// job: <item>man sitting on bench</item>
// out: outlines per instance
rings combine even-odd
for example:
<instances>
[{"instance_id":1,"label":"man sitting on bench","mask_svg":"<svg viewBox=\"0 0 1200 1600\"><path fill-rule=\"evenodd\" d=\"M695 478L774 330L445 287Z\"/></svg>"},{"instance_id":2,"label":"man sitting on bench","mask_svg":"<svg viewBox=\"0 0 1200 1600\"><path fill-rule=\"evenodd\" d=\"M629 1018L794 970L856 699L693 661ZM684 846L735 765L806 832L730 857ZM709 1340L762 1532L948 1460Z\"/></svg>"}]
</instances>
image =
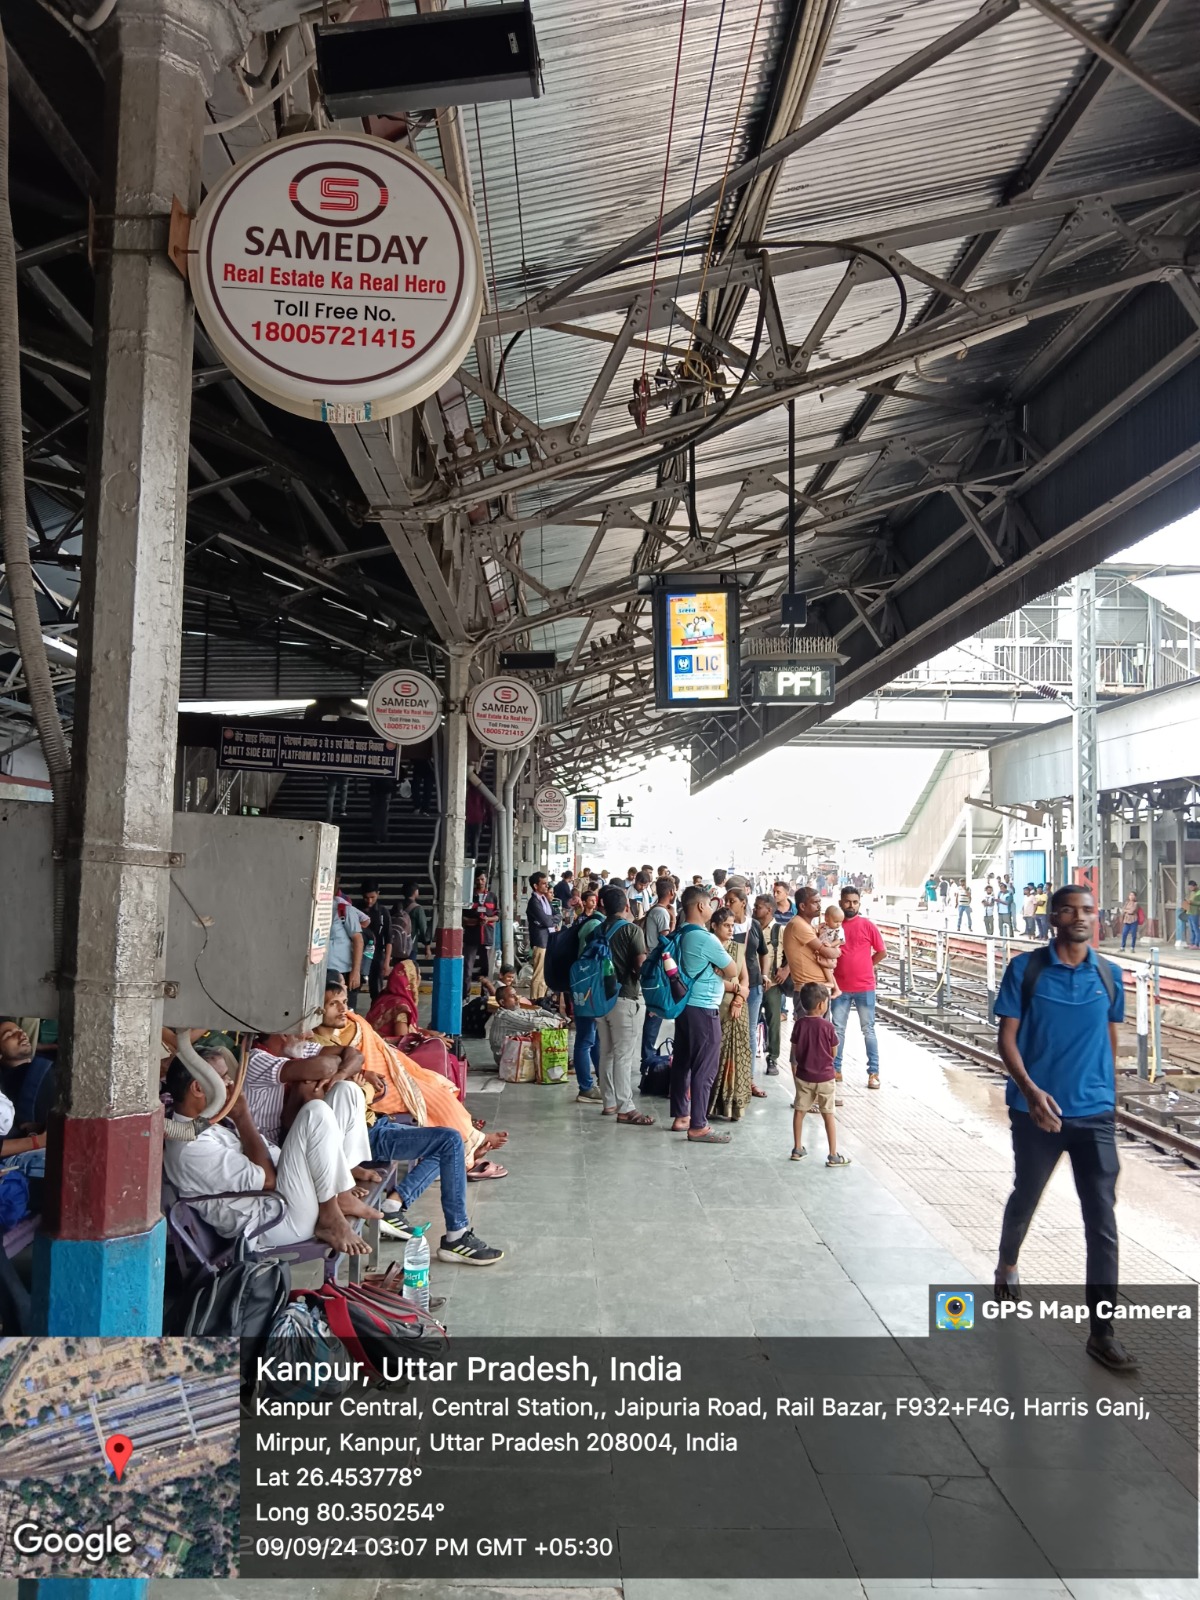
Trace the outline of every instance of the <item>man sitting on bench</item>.
<instances>
[{"instance_id":1,"label":"man sitting on bench","mask_svg":"<svg viewBox=\"0 0 1200 1600\"><path fill-rule=\"evenodd\" d=\"M0 1018L0 1170L16 1167L32 1179L43 1178L45 1167L46 1126L54 1092L54 1066L47 1058L35 1055L29 1036L13 1018Z\"/></svg>"},{"instance_id":2,"label":"man sitting on bench","mask_svg":"<svg viewBox=\"0 0 1200 1600\"><path fill-rule=\"evenodd\" d=\"M182 1199L192 1201L199 1214L223 1237L233 1238L274 1216L277 1208L259 1199L204 1199L226 1191L243 1191L250 1195L277 1192L288 1202L284 1215L252 1240L254 1250L269 1250L314 1239L350 1256L368 1254L368 1246L354 1231L349 1219L381 1217L357 1195L353 1166L370 1161L365 1097L357 1083L339 1078L304 1100L279 1148L262 1137L244 1097L238 1098L226 1122L209 1126L193 1141L164 1140L164 1174ZM203 1115L207 1094L178 1056L171 1062L164 1081L177 1117L192 1119ZM228 1081L226 1062L218 1051L204 1057Z\"/></svg>"}]
</instances>

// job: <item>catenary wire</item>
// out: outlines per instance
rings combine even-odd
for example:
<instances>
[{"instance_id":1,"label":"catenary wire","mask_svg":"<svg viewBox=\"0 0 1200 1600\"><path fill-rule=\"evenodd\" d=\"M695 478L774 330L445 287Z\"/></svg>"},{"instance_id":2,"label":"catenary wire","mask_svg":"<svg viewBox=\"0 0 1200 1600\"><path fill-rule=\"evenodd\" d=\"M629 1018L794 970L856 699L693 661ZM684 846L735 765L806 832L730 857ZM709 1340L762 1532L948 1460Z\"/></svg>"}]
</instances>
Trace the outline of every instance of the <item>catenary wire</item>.
<instances>
[{"instance_id":1,"label":"catenary wire","mask_svg":"<svg viewBox=\"0 0 1200 1600\"><path fill-rule=\"evenodd\" d=\"M689 201L693 201L697 190L719 53L728 0L722 0L718 18L706 94L699 133ZM684 261L688 253L691 226L693 218L689 215L685 228L684 238L678 253L679 261L673 293L671 315L667 336L667 351L663 359L664 365L670 360L676 318L679 287L682 277Z\"/></svg>"},{"instance_id":2,"label":"catenary wire","mask_svg":"<svg viewBox=\"0 0 1200 1600\"><path fill-rule=\"evenodd\" d=\"M683 46L686 26L688 0L683 0L665 149L658 221L647 306L646 339L643 349L641 380L645 380L649 349L649 339L662 236L662 230L669 173L669 167L680 79Z\"/></svg>"}]
</instances>

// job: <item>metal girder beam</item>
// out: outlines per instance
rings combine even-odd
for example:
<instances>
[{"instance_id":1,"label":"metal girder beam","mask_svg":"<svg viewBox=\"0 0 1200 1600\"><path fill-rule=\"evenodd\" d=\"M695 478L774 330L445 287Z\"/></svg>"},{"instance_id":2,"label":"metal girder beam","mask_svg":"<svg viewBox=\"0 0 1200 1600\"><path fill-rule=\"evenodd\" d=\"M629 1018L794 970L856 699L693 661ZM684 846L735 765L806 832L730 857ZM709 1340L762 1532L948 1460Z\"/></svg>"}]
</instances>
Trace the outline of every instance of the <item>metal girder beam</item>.
<instances>
[{"instance_id":1,"label":"metal girder beam","mask_svg":"<svg viewBox=\"0 0 1200 1600\"><path fill-rule=\"evenodd\" d=\"M655 220L568 278L565 282L534 297L521 312L535 313L551 304L559 304L584 285L617 267L632 254L668 236L679 225L772 168L831 129L838 126L999 24L1018 9L1018 0L989 0L978 12L872 80L755 157L726 172L721 179L693 193L689 200Z\"/></svg>"},{"instance_id":2,"label":"metal girder beam","mask_svg":"<svg viewBox=\"0 0 1200 1600\"><path fill-rule=\"evenodd\" d=\"M13 47L11 41L6 41L10 87L14 95L66 173L85 195L95 196L99 187L99 179L92 164L70 133L50 98L44 92Z\"/></svg>"},{"instance_id":3,"label":"metal girder beam","mask_svg":"<svg viewBox=\"0 0 1200 1600\"><path fill-rule=\"evenodd\" d=\"M805 438L798 440L797 467L815 466L827 461L835 463L877 453L894 440L921 441L933 444L994 420L998 413L977 409L966 409L950 416L915 422L903 417L870 439L804 449ZM663 485L648 485L644 488L597 500L577 497L578 503L566 509L562 503L528 516L499 518L495 525L503 531L522 531L530 527L588 525L596 516L607 516L611 527L649 526L644 520L631 514L632 506L664 499ZM768 459L759 465L709 472L697 471L697 493L736 485L744 495L756 495L775 489L786 502L786 488L776 479L787 470L787 458Z\"/></svg>"},{"instance_id":4,"label":"metal girder beam","mask_svg":"<svg viewBox=\"0 0 1200 1600\"><path fill-rule=\"evenodd\" d=\"M877 234L865 233L834 243L777 250L770 255L770 276L773 281L804 271L845 264L857 243L883 255L981 235L992 240L1008 229L1028 227L1067 216L1077 204L1102 199L1116 207L1192 190L1200 185L1200 167L1105 186L1072 186L1047 199L1018 198L957 212L941 212L901 224ZM645 299L651 325L670 323L675 294L684 297L703 288L706 274L697 269L681 273L678 290L656 294L651 306L649 280L613 289L597 289L541 312L520 307L487 315L487 333L501 339L534 328L553 328L565 318L577 319L626 313L634 298ZM758 287L762 276L759 256L735 252L720 268L721 283L750 290ZM878 281L885 276L879 266L862 258L855 258L858 282ZM578 332L610 340L616 335L579 328ZM957 274L946 282L956 287Z\"/></svg>"},{"instance_id":5,"label":"metal girder beam","mask_svg":"<svg viewBox=\"0 0 1200 1600\"><path fill-rule=\"evenodd\" d=\"M1102 275L1092 282L1080 281L1007 305L1001 310L920 327L900 336L889 348L839 361L790 379L780 378L768 386L747 389L729 403L709 437L726 432L751 417L777 407L793 396L855 386L912 365L917 360L933 361L956 352L961 346L1001 336L1006 329L1023 327L1027 321L1057 316L1092 300L1120 296L1145 283L1161 280L1171 269L1155 263L1142 269ZM442 500L422 505L422 515L440 515L479 503L502 486L504 494L515 494L589 468L610 466L619 470L623 459L648 447L685 447L688 434L696 429L694 416L684 411L648 424L644 432L636 429L602 437L557 454L534 466L512 469L493 484L491 479L451 492Z\"/></svg>"},{"instance_id":6,"label":"metal girder beam","mask_svg":"<svg viewBox=\"0 0 1200 1600\"><path fill-rule=\"evenodd\" d=\"M837 706L872 692L894 676L1166 522L1185 514L1200 498L1200 362L1176 360L1174 352L1194 338L1195 325L1169 287L1161 285L1131 298L1108 322L1105 331L1109 361L1099 366L1089 350L1076 353L1028 402L1028 426L1051 453L1077 433L1082 442L1008 505L1015 516L1032 530L1032 542L999 571L979 550L969 529L955 527L946 495L927 502L913 518L891 531L896 553L910 563L891 591L904 595L897 613L903 626L896 640L880 652L848 605L832 624L850 661L839 680ZM739 760L787 741L819 716L771 713L763 737L740 747L737 758L697 756L694 776L701 788L734 768ZM1078 414L1078 395L1087 392L1104 427L1067 426ZM1134 359L1143 362L1143 374L1131 384L1126 376ZM1174 370L1163 378L1164 361ZM979 513L986 524L990 506ZM937 552L929 565L924 552Z\"/></svg>"},{"instance_id":7,"label":"metal girder beam","mask_svg":"<svg viewBox=\"0 0 1200 1600\"><path fill-rule=\"evenodd\" d=\"M1112 68L1139 86L1148 94L1194 126L1200 127L1200 112L1178 99L1160 81L1136 66L1119 48L1090 31L1050 0L1025 0L1023 1L1069 34Z\"/></svg>"}]
</instances>

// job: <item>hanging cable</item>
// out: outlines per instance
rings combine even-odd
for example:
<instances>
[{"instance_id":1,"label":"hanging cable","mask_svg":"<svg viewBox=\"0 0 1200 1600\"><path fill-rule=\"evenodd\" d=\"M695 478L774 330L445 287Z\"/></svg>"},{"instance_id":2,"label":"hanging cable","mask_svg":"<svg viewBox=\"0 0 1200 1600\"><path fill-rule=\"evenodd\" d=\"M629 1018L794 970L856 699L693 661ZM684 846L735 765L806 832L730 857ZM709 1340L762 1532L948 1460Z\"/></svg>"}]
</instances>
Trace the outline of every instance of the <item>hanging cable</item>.
<instances>
[{"instance_id":1,"label":"hanging cable","mask_svg":"<svg viewBox=\"0 0 1200 1600\"><path fill-rule=\"evenodd\" d=\"M239 112L218 122L208 124L202 129L204 138L218 136L237 128L256 117L259 113L277 100L296 82L315 66L315 58L306 56L287 72L278 82Z\"/></svg>"},{"instance_id":2,"label":"hanging cable","mask_svg":"<svg viewBox=\"0 0 1200 1600\"><path fill-rule=\"evenodd\" d=\"M527 268L521 192L522 184L517 147L513 109L510 100L509 111L516 191L517 211L522 271L522 278L526 275ZM534 418L540 425L541 416L531 318L529 311L526 331L529 335L530 360L534 402Z\"/></svg>"},{"instance_id":3,"label":"hanging cable","mask_svg":"<svg viewBox=\"0 0 1200 1600\"><path fill-rule=\"evenodd\" d=\"M115 9L118 0L103 0L91 16L86 16L79 14L74 14L72 20L77 27L88 33L98 30L108 19Z\"/></svg>"},{"instance_id":4,"label":"hanging cable","mask_svg":"<svg viewBox=\"0 0 1200 1600\"><path fill-rule=\"evenodd\" d=\"M71 759L57 704L40 617L28 535L23 446L17 269L9 190L10 168L9 92L8 60L4 30L0 25L0 520L2 524L5 573L16 642L23 666L28 697L51 782L54 871L53 918L56 968L60 962L64 900L62 865L66 847Z\"/></svg>"},{"instance_id":5,"label":"hanging cable","mask_svg":"<svg viewBox=\"0 0 1200 1600\"><path fill-rule=\"evenodd\" d=\"M796 564L796 524L795 511L796 489L796 472L795 449L796 445L795 402L794 397L788 401L788 511L787 521L788 543L788 595L795 594Z\"/></svg>"},{"instance_id":6,"label":"hanging cable","mask_svg":"<svg viewBox=\"0 0 1200 1600\"><path fill-rule=\"evenodd\" d=\"M689 202L693 201L696 194L715 78L715 74L728 0L722 0L718 18L694 167ZM679 252L679 259L667 337L667 351L664 357L664 366L670 359L679 290L685 260L688 253L692 220L690 214L685 227L685 233Z\"/></svg>"},{"instance_id":7,"label":"hanging cable","mask_svg":"<svg viewBox=\"0 0 1200 1600\"><path fill-rule=\"evenodd\" d=\"M669 166L681 70L682 52L686 25L688 0L683 0L663 168L663 174L657 230L651 272L649 298L647 308L646 339L643 351L641 382L645 382L650 329L652 320L654 296L661 245L662 230L669 173Z\"/></svg>"},{"instance_id":8,"label":"hanging cable","mask_svg":"<svg viewBox=\"0 0 1200 1600\"><path fill-rule=\"evenodd\" d=\"M730 136L720 188L714 207L713 218L696 298L696 307L689 336L689 347L684 359L685 373L690 366L707 276L710 269L733 156L734 147L741 119L763 7L763 0L759 0L756 12L736 109Z\"/></svg>"},{"instance_id":9,"label":"hanging cable","mask_svg":"<svg viewBox=\"0 0 1200 1600\"><path fill-rule=\"evenodd\" d=\"M482 137L478 105L474 106L474 113L480 169L481 187L491 275L492 305L499 325L499 296L490 213ZM504 381L503 358L496 375L496 381L498 389ZM508 398L506 385L501 391L506 402Z\"/></svg>"},{"instance_id":10,"label":"hanging cable","mask_svg":"<svg viewBox=\"0 0 1200 1600\"><path fill-rule=\"evenodd\" d=\"M591 498L636 472L649 470L679 455L692 446L739 425L742 419L725 420L730 410L744 390L758 358L765 326L765 300L760 296L758 315L750 350L738 381L724 402L684 440L613 468L580 469L576 476L584 477L614 474L605 483L587 490L586 498ZM741 248L747 252L787 249L816 249L836 251L851 260L859 256L875 261L896 285L898 297L896 321L891 332L874 348L852 359L856 362L875 359L887 352L903 332L908 312L908 297L901 273L885 257L869 247L853 242L805 239L747 241Z\"/></svg>"}]
</instances>

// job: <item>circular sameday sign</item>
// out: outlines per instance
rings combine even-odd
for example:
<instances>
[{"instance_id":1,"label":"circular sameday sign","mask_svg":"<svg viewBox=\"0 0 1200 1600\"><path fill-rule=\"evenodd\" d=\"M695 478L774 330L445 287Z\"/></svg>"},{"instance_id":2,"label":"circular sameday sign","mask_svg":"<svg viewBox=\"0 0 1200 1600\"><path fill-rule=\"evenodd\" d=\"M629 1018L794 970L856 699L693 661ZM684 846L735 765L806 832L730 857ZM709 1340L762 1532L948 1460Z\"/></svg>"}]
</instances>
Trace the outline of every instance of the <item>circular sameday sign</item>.
<instances>
[{"instance_id":1,"label":"circular sameday sign","mask_svg":"<svg viewBox=\"0 0 1200 1600\"><path fill-rule=\"evenodd\" d=\"M540 695L534 686L523 680L509 677L494 677L479 685L470 696L467 708L469 724L485 747L496 749L517 749L531 742L541 726L542 712Z\"/></svg>"},{"instance_id":2,"label":"circular sameday sign","mask_svg":"<svg viewBox=\"0 0 1200 1600\"><path fill-rule=\"evenodd\" d=\"M410 670L388 672L375 681L367 695L367 715L372 727L381 738L398 745L410 745L420 743L436 730L442 719L441 693L428 677Z\"/></svg>"},{"instance_id":3,"label":"circular sameday sign","mask_svg":"<svg viewBox=\"0 0 1200 1600\"><path fill-rule=\"evenodd\" d=\"M190 281L202 323L229 367L250 389L294 414L334 423L352 423L381 418L411 407L432 393L455 371L474 340L482 308L482 267L477 235L460 201L444 180L404 149L367 135L318 132L278 140L235 167L209 191L192 228Z\"/></svg>"},{"instance_id":4,"label":"circular sameday sign","mask_svg":"<svg viewBox=\"0 0 1200 1600\"><path fill-rule=\"evenodd\" d=\"M534 798L534 808L535 814L545 827L551 830L558 830L565 824L567 803L567 795L555 785L547 785L538 790Z\"/></svg>"}]
</instances>

